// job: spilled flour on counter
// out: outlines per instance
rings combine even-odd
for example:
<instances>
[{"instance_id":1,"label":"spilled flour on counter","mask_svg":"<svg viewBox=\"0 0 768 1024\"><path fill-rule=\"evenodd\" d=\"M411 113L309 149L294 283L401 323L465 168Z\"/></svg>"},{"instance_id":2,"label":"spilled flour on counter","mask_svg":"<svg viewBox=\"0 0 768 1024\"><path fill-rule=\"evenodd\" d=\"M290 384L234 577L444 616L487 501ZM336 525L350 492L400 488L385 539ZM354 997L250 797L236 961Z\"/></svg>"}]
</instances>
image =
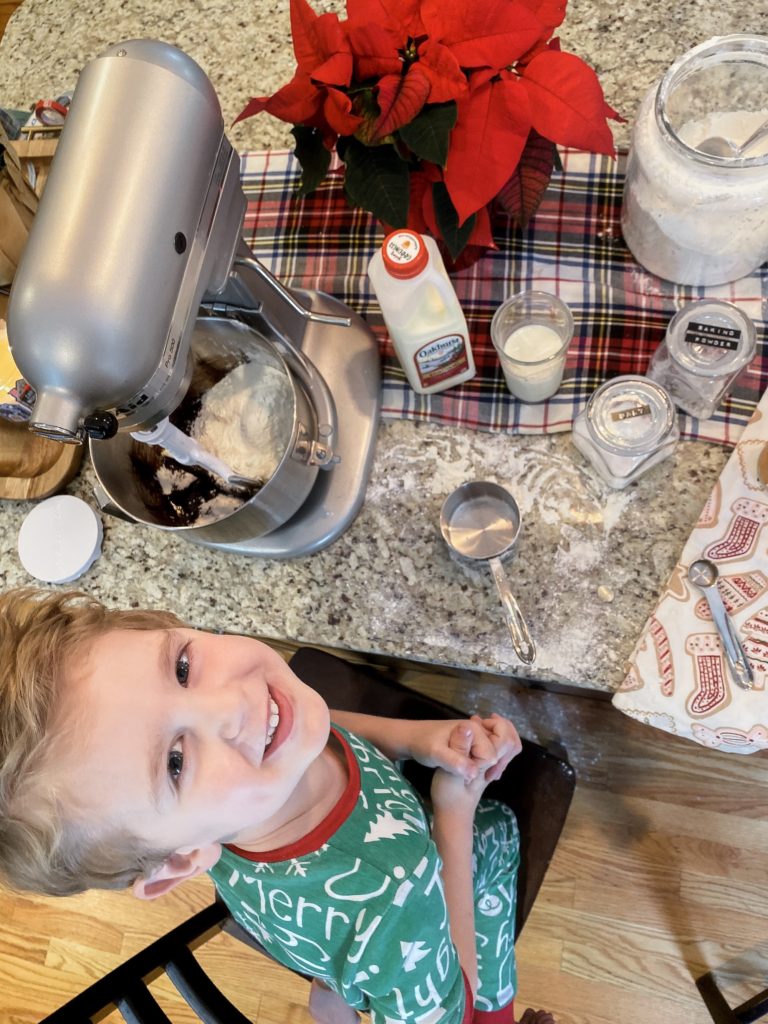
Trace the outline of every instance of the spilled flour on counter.
<instances>
[{"instance_id":1,"label":"spilled flour on counter","mask_svg":"<svg viewBox=\"0 0 768 1024\"><path fill-rule=\"evenodd\" d=\"M291 384L282 369L259 362L246 362L237 366L202 396L199 414L192 427L192 436L205 448L241 475L265 481L271 477L280 462L290 438L293 424L294 402Z\"/></svg>"},{"instance_id":2,"label":"spilled flour on counter","mask_svg":"<svg viewBox=\"0 0 768 1024\"><path fill-rule=\"evenodd\" d=\"M529 515L548 525L598 525L608 535L633 497L632 492L610 490L572 459L546 449L546 441L539 447L516 448L502 435L479 434L469 439L454 436L448 452L436 444L425 448L420 461L439 467L437 473L412 464L415 457L410 446L392 446L391 460L397 471L370 481L366 500L377 500L401 488L406 492L427 487L434 496L442 498L464 482L475 479L490 479L507 488L516 500L524 522ZM476 452L478 437L484 440L481 453Z\"/></svg>"},{"instance_id":3,"label":"spilled flour on counter","mask_svg":"<svg viewBox=\"0 0 768 1024\"><path fill-rule=\"evenodd\" d=\"M457 432L424 433L424 442L417 451L410 437L400 446L397 426L388 427L390 444L386 463L370 483L365 503L377 507L378 558L387 561L383 543L394 522L414 540L408 555L395 561L398 583L371 611L372 644L394 632L406 642L418 622L418 648L398 652L443 664L473 664L494 671L565 681L607 678L607 664L618 664L622 654L597 640L605 635L605 617L621 615L624 602L632 599L614 553L638 492L611 490L562 443L547 439L510 439L506 436ZM492 480L511 491L520 509L522 526L518 547L503 564L534 635L539 655L532 673L517 661L489 569L460 562L447 549L439 532L439 509L445 497L456 487L472 479ZM413 494L423 494L425 501L414 504Z\"/></svg>"}]
</instances>

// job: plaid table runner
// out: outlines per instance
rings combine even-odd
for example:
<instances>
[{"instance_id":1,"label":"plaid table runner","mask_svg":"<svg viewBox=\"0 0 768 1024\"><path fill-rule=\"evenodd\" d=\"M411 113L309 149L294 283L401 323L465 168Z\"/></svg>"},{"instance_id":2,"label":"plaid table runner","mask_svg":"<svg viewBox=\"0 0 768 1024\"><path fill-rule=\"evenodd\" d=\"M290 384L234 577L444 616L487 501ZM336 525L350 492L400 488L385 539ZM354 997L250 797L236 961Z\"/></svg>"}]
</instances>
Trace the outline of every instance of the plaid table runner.
<instances>
[{"instance_id":1,"label":"plaid table runner","mask_svg":"<svg viewBox=\"0 0 768 1024\"><path fill-rule=\"evenodd\" d=\"M768 296L768 266L732 284L704 289L677 286L648 274L632 259L621 237L620 215L626 153L615 162L605 157L566 150L560 152L564 171L555 173L542 203L526 231L512 230L507 217L498 216L493 229L498 251L490 251L472 267L453 275L456 291L467 319L478 373L474 379L442 393L422 397L411 391L390 344L366 270L370 258L383 237L381 226L367 212L349 208L343 195L341 170L336 162L322 186L306 200L295 197L301 168L288 151L253 152L242 155L242 178L248 201L244 234L254 253L285 283L329 292L365 317L380 342L383 369L382 414L386 417L430 421L492 431L535 433L567 430L595 388L609 376L645 373L650 355L664 335L669 318L684 304L704 294L737 303L757 323L759 352L730 397L708 422L681 415L683 437L735 444L768 382L768 350L764 303ZM504 297L533 286L556 294L571 306L576 326L561 390L549 401L533 405L521 403L509 394L490 339L490 320Z\"/></svg>"}]
</instances>

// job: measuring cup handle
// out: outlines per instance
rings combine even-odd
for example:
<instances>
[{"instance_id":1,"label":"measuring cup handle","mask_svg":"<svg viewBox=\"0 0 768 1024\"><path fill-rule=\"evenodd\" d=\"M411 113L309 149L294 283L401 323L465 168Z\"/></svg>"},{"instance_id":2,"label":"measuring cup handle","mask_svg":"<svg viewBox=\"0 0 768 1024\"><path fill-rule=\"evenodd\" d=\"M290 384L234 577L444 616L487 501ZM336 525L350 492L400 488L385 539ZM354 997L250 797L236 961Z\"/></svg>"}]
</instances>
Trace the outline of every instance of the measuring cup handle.
<instances>
[{"instance_id":1,"label":"measuring cup handle","mask_svg":"<svg viewBox=\"0 0 768 1024\"><path fill-rule=\"evenodd\" d=\"M500 598L511 637L514 649L519 659L526 664L532 664L536 657L536 648L516 599L512 593L505 573L500 560L492 557L489 562L494 581Z\"/></svg>"}]
</instances>

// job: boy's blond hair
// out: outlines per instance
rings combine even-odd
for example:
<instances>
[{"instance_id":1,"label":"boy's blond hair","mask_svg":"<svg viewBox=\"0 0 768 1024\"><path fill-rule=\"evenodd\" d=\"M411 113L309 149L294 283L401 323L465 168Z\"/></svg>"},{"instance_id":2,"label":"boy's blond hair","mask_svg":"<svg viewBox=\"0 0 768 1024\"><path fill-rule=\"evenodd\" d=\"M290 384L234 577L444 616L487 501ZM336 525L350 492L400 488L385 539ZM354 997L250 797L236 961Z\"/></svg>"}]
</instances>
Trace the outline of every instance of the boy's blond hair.
<instances>
[{"instance_id":1,"label":"boy's blond hair","mask_svg":"<svg viewBox=\"0 0 768 1024\"><path fill-rule=\"evenodd\" d=\"M109 833L99 822L80 823L56 785L57 733L62 679L96 638L113 629L148 630L178 627L184 625L172 612L109 609L97 600L79 592L53 592L24 587L0 595L0 876L10 887L52 895L66 895L92 888L122 888L160 864L171 851L147 850L131 835Z\"/></svg>"}]
</instances>

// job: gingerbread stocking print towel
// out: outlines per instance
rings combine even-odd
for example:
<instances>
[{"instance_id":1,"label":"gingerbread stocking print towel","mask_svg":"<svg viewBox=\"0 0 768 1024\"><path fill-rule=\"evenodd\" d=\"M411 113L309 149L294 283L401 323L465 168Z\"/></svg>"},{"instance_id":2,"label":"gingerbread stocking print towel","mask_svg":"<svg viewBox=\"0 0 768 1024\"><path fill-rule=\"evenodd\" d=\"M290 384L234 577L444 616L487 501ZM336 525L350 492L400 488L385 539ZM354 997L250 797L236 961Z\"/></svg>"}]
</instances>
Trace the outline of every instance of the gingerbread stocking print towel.
<instances>
[{"instance_id":1,"label":"gingerbread stocking print towel","mask_svg":"<svg viewBox=\"0 0 768 1024\"><path fill-rule=\"evenodd\" d=\"M743 754L768 748L768 549L768 487L758 475L758 457L768 441L768 395L766 391L711 494L671 576L633 651L625 680L613 699L614 706L634 718L708 747ZM705 597L686 579L689 565L703 556L716 564L720 573L717 587L727 611L735 625L753 674L753 689L742 689L733 679Z\"/></svg>"}]
</instances>

